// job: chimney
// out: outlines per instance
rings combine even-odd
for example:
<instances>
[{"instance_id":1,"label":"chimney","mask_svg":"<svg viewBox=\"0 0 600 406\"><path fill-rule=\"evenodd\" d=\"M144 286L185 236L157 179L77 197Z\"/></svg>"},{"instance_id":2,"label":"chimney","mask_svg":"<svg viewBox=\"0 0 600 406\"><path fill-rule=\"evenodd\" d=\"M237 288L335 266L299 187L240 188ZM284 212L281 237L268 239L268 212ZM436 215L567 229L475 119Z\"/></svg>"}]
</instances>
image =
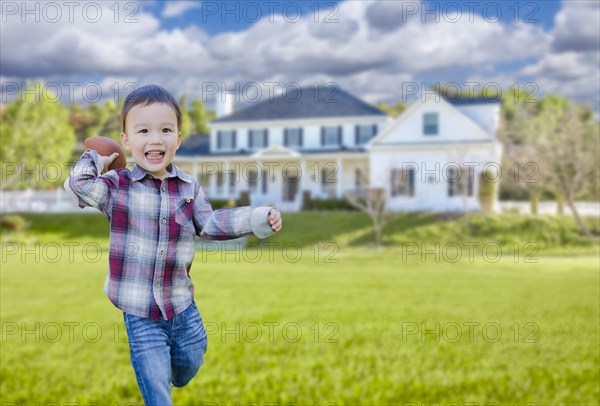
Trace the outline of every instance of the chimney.
<instances>
[{"instance_id":1,"label":"chimney","mask_svg":"<svg viewBox=\"0 0 600 406\"><path fill-rule=\"evenodd\" d=\"M234 94L229 93L225 92L219 92L216 96L216 119L230 114L233 112L233 102Z\"/></svg>"}]
</instances>

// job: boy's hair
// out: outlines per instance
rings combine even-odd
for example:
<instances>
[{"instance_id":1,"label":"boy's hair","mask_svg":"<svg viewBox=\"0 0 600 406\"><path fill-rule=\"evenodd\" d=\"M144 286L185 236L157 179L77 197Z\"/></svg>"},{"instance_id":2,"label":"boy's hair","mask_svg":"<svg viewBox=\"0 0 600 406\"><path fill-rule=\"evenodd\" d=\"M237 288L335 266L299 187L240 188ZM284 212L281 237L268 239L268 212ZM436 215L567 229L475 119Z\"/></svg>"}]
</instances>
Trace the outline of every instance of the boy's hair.
<instances>
[{"instance_id":1,"label":"boy's hair","mask_svg":"<svg viewBox=\"0 0 600 406\"><path fill-rule=\"evenodd\" d=\"M134 107L142 104L143 106L155 103L161 103L169 105L175 111L177 119L177 128L180 132L182 121L182 114L178 103L174 97L165 89L157 85L147 85L139 88L128 94L123 104L121 113L122 121L122 131L126 133L126 120L128 112Z\"/></svg>"}]
</instances>

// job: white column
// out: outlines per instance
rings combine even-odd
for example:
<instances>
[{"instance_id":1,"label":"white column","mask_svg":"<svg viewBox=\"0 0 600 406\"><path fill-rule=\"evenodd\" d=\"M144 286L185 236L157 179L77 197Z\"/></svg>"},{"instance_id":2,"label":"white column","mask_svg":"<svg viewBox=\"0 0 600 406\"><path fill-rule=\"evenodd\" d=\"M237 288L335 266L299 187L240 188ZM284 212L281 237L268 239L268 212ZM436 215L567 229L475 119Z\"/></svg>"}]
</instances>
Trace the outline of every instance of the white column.
<instances>
[{"instance_id":1,"label":"white column","mask_svg":"<svg viewBox=\"0 0 600 406\"><path fill-rule=\"evenodd\" d=\"M341 157L338 157L337 162L338 171L337 182L337 197L342 199L343 195L343 169L342 162L343 162Z\"/></svg>"},{"instance_id":2,"label":"white column","mask_svg":"<svg viewBox=\"0 0 600 406\"><path fill-rule=\"evenodd\" d=\"M223 192L225 197L229 197L229 172L228 174L229 168L229 161L225 160L224 170L223 177L224 182L223 187Z\"/></svg>"},{"instance_id":3,"label":"white column","mask_svg":"<svg viewBox=\"0 0 600 406\"><path fill-rule=\"evenodd\" d=\"M301 173L300 174L301 177L300 182L300 193L304 193L302 192L306 189L307 181L308 180L306 180L309 175L307 171L306 165L306 161L305 159L301 159L301 165L300 169Z\"/></svg>"}]
</instances>

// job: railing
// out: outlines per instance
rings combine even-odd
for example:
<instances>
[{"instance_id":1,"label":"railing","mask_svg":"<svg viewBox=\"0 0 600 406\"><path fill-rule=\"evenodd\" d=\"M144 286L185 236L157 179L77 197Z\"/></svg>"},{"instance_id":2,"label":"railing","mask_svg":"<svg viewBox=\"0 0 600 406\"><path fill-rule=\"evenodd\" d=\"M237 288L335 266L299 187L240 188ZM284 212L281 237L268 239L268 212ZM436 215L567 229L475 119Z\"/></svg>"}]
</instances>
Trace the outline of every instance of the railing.
<instances>
[{"instance_id":1,"label":"railing","mask_svg":"<svg viewBox=\"0 0 600 406\"><path fill-rule=\"evenodd\" d=\"M88 207L80 209L74 199L61 187L55 190L43 191L32 190L14 191L3 191L0 195L0 213L26 212L39 213L80 213L85 212L94 213L98 213L98 210ZM500 212L512 211L522 214L530 214L530 203L522 201L499 201L498 206ZM600 202L577 202L576 205L580 215L600 217ZM541 214L553 215L557 214L557 209L556 202L550 201L543 201L538 203L538 213ZM290 210L299 209L299 202L289 202ZM564 215L571 215L570 209L565 204L564 209ZM259 199L252 199L252 204L257 204ZM285 202L279 203L287 207Z\"/></svg>"}]
</instances>

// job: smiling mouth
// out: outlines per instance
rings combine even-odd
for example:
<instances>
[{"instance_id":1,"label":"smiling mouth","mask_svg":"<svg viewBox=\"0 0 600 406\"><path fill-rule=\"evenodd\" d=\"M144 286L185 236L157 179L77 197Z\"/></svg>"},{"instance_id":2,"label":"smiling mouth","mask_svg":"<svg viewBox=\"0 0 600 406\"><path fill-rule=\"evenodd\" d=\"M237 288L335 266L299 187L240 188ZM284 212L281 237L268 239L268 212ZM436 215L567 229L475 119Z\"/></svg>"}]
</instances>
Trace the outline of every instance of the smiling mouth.
<instances>
[{"instance_id":1,"label":"smiling mouth","mask_svg":"<svg viewBox=\"0 0 600 406\"><path fill-rule=\"evenodd\" d=\"M154 159L152 160L161 159L165 154L165 152L160 150L153 150L146 152L145 155L148 159Z\"/></svg>"}]
</instances>

